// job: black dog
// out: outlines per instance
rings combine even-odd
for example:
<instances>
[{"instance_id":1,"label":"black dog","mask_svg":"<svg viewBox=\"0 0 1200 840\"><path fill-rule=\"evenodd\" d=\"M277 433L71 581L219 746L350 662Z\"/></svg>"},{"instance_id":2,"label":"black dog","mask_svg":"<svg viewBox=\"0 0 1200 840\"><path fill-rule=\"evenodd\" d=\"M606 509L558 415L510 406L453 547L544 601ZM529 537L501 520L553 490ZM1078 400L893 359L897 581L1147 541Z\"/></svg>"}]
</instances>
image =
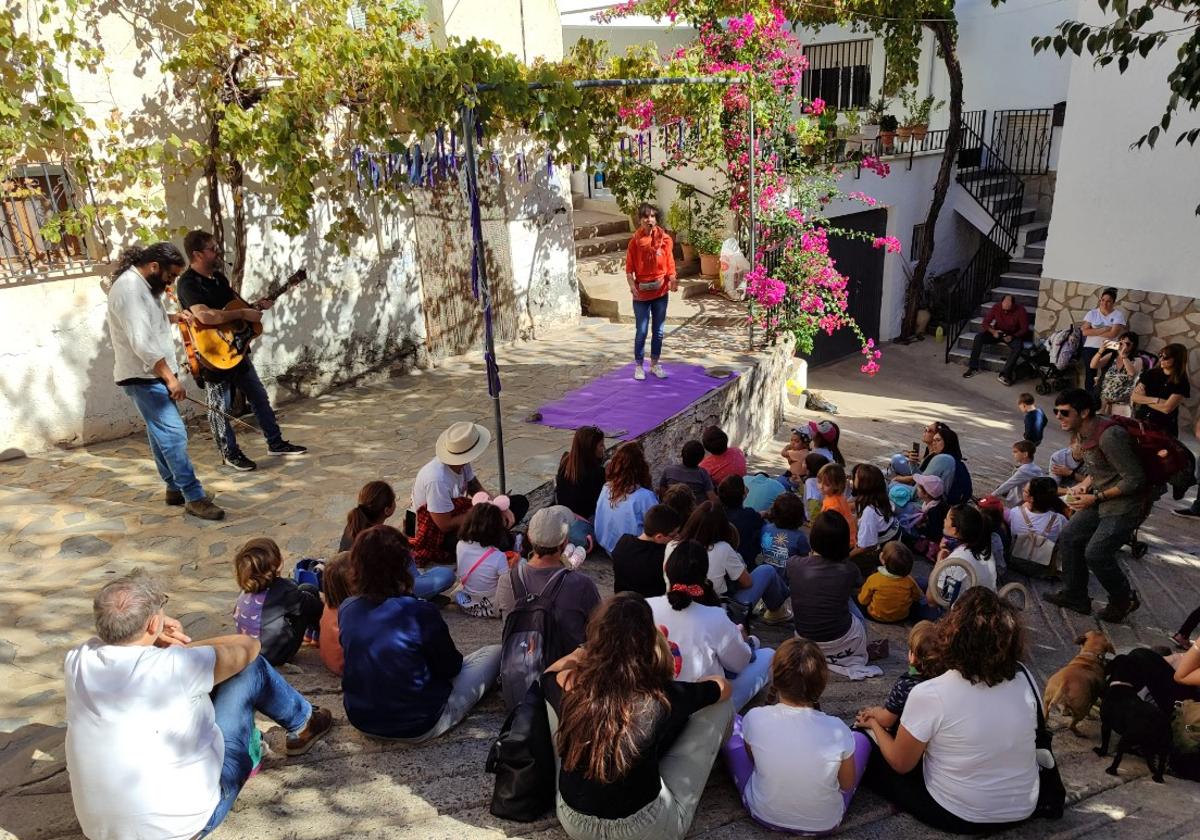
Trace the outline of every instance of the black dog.
<instances>
[{"instance_id":1,"label":"black dog","mask_svg":"<svg viewBox=\"0 0 1200 840\"><path fill-rule=\"evenodd\" d=\"M1132 670L1136 672L1136 660L1131 662L1127 654L1110 660L1107 676L1108 682L1101 706L1102 741L1100 747L1094 748L1096 755L1107 756L1112 732L1116 731L1120 735L1112 765L1105 771L1111 775L1118 776L1118 768L1126 752L1137 750L1144 756L1155 782L1162 783L1172 743L1169 719L1155 704L1142 699L1137 695L1141 687Z\"/></svg>"}]
</instances>

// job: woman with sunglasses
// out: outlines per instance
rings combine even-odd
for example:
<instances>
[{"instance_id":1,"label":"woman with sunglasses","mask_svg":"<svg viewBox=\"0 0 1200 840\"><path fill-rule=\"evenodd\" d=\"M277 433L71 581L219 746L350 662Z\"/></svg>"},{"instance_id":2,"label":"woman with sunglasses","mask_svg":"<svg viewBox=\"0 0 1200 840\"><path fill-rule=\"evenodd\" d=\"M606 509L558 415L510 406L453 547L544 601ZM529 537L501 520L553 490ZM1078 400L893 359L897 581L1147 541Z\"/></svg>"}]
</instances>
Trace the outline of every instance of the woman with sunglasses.
<instances>
[{"instance_id":1,"label":"woman with sunglasses","mask_svg":"<svg viewBox=\"0 0 1200 840\"><path fill-rule=\"evenodd\" d=\"M1100 383L1101 414L1116 414L1124 416L1132 416L1130 401L1136 382L1143 370L1143 362L1138 353L1138 335L1127 330L1117 340L1106 343L1102 350L1092 357L1090 365Z\"/></svg>"},{"instance_id":2,"label":"woman with sunglasses","mask_svg":"<svg viewBox=\"0 0 1200 840\"><path fill-rule=\"evenodd\" d=\"M657 209L645 202L638 209L639 225L628 245L626 264L626 277L632 295L635 317L634 380L645 380L644 349L647 333L651 331L651 374L660 379L665 379L668 375L659 362L664 335L669 293L677 290L677 276L673 254L674 242L657 223Z\"/></svg>"},{"instance_id":3,"label":"woman with sunglasses","mask_svg":"<svg viewBox=\"0 0 1200 840\"><path fill-rule=\"evenodd\" d=\"M1177 438L1179 407L1184 400L1190 398L1191 392L1187 366L1187 350L1182 344L1174 343L1163 348L1158 355L1159 365L1141 375L1131 397L1135 417L1146 422L1154 428Z\"/></svg>"}]
</instances>

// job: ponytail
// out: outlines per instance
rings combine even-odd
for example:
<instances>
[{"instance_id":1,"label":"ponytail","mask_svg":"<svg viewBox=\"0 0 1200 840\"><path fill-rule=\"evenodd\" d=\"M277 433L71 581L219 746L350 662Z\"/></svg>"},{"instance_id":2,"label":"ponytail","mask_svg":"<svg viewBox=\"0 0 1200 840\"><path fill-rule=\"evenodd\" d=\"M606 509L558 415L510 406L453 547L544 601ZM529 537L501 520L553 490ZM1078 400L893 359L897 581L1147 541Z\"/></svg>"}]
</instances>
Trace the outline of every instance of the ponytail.
<instances>
[{"instance_id":1,"label":"ponytail","mask_svg":"<svg viewBox=\"0 0 1200 840\"><path fill-rule=\"evenodd\" d=\"M708 553L706 548L697 542L689 540L678 544L665 563L665 571L669 584L667 595L668 602L675 611L682 611L694 602L710 606L718 606L720 602L707 576L708 568Z\"/></svg>"},{"instance_id":2,"label":"ponytail","mask_svg":"<svg viewBox=\"0 0 1200 840\"><path fill-rule=\"evenodd\" d=\"M371 481L362 487L358 495L358 504L347 513L345 534L349 541L353 541L359 533L383 521L385 511L395 504L396 499L394 491L388 483L383 481Z\"/></svg>"}]
</instances>

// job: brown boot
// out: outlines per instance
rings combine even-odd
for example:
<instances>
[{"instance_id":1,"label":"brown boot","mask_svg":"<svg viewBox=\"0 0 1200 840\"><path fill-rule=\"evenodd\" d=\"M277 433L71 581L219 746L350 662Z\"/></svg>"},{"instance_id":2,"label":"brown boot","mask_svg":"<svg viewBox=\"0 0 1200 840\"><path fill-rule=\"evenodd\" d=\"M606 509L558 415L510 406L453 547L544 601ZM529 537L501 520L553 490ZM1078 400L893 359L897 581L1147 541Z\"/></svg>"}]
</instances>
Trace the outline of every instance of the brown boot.
<instances>
[{"instance_id":1,"label":"brown boot","mask_svg":"<svg viewBox=\"0 0 1200 840\"><path fill-rule=\"evenodd\" d=\"M211 496L206 496L199 500L186 502L185 507L185 512L199 518L207 520L222 520L225 516L225 511L213 503Z\"/></svg>"},{"instance_id":2,"label":"brown boot","mask_svg":"<svg viewBox=\"0 0 1200 840\"><path fill-rule=\"evenodd\" d=\"M305 753L322 737L329 732L332 726L332 714L329 710L313 705L309 721L301 731L295 735L288 735L286 741L286 748L288 756L297 756Z\"/></svg>"},{"instance_id":3,"label":"brown boot","mask_svg":"<svg viewBox=\"0 0 1200 840\"><path fill-rule=\"evenodd\" d=\"M171 490L167 489L165 493L165 504L169 506L181 506L185 504L185 499L182 492L178 490Z\"/></svg>"}]
</instances>

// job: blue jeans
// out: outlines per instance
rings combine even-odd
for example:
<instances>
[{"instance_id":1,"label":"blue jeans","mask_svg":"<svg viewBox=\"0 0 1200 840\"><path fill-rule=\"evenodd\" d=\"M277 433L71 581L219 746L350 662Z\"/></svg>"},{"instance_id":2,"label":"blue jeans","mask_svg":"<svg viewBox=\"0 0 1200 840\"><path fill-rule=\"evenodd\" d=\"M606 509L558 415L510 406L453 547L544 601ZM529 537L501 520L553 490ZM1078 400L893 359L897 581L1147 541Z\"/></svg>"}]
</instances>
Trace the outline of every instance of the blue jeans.
<instances>
[{"instance_id":1,"label":"blue jeans","mask_svg":"<svg viewBox=\"0 0 1200 840\"><path fill-rule=\"evenodd\" d=\"M438 737L461 722L469 712L496 683L500 671L501 659L501 645L497 644L483 647L464 657L460 673L453 678L452 691L438 720L428 732L412 738L395 739L407 743L423 743Z\"/></svg>"},{"instance_id":2,"label":"blue jeans","mask_svg":"<svg viewBox=\"0 0 1200 840\"><path fill-rule=\"evenodd\" d=\"M242 671L216 686L211 695L215 713L215 721L224 739L224 760L220 776L220 800L201 836L211 833L227 816L253 768L249 750L256 711L284 727L290 736L299 733L307 724L312 712L312 705L290 685L261 655Z\"/></svg>"},{"instance_id":3,"label":"blue jeans","mask_svg":"<svg viewBox=\"0 0 1200 840\"><path fill-rule=\"evenodd\" d=\"M652 323L651 348L651 360L656 361L660 358L664 335L669 295L665 295L650 301L633 301L635 324L634 358L638 364L643 364L645 340Z\"/></svg>"},{"instance_id":4,"label":"blue jeans","mask_svg":"<svg viewBox=\"0 0 1200 840\"><path fill-rule=\"evenodd\" d=\"M231 411L234 386L242 392L253 410L268 446L274 446L282 443L283 437L265 389L252 362L248 360L233 371L227 380L216 382L207 382L206 387L207 402L210 408L216 407L227 414ZM223 457L240 452L232 423L220 414L210 410L208 417L213 437Z\"/></svg>"},{"instance_id":5,"label":"blue jeans","mask_svg":"<svg viewBox=\"0 0 1200 840\"><path fill-rule=\"evenodd\" d=\"M1137 512L1104 516L1094 506L1074 513L1060 534L1057 543L1065 591L1075 598L1082 600L1088 598L1089 571L1094 574L1112 600L1124 601L1130 597L1131 589L1129 581L1119 565L1117 553L1128 541L1142 518Z\"/></svg>"},{"instance_id":6,"label":"blue jeans","mask_svg":"<svg viewBox=\"0 0 1200 840\"><path fill-rule=\"evenodd\" d=\"M424 572L420 572L415 563L410 563L409 570L414 580L412 595L417 598L428 600L450 589L455 583L456 573L454 568L446 566L432 566Z\"/></svg>"},{"instance_id":7,"label":"blue jeans","mask_svg":"<svg viewBox=\"0 0 1200 840\"><path fill-rule=\"evenodd\" d=\"M761 598L769 610L775 610L782 606L786 599L787 594L781 584L779 575L774 566L764 564L757 567L750 573L751 583L749 587L728 592L734 600L745 605L752 606Z\"/></svg>"},{"instance_id":8,"label":"blue jeans","mask_svg":"<svg viewBox=\"0 0 1200 840\"><path fill-rule=\"evenodd\" d=\"M734 709L739 711L751 701L768 682L771 664L775 651L769 648L763 648L754 652L754 659L739 673L730 677L731 689L731 697Z\"/></svg>"},{"instance_id":9,"label":"blue jeans","mask_svg":"<svg viewBox=\"0 0 1200 840\"><path fill-rule=\"evenodd\" d=\"M152 384L132 384L120 386L132 401L146 423L150 448L158 471L168 490L182 492L186 501L196 501L204 498L205 494L200 482L196 477L187 450L187 431L177 406L171 399L166 385L160 381Z\"/></svg>"}]
</instances>

